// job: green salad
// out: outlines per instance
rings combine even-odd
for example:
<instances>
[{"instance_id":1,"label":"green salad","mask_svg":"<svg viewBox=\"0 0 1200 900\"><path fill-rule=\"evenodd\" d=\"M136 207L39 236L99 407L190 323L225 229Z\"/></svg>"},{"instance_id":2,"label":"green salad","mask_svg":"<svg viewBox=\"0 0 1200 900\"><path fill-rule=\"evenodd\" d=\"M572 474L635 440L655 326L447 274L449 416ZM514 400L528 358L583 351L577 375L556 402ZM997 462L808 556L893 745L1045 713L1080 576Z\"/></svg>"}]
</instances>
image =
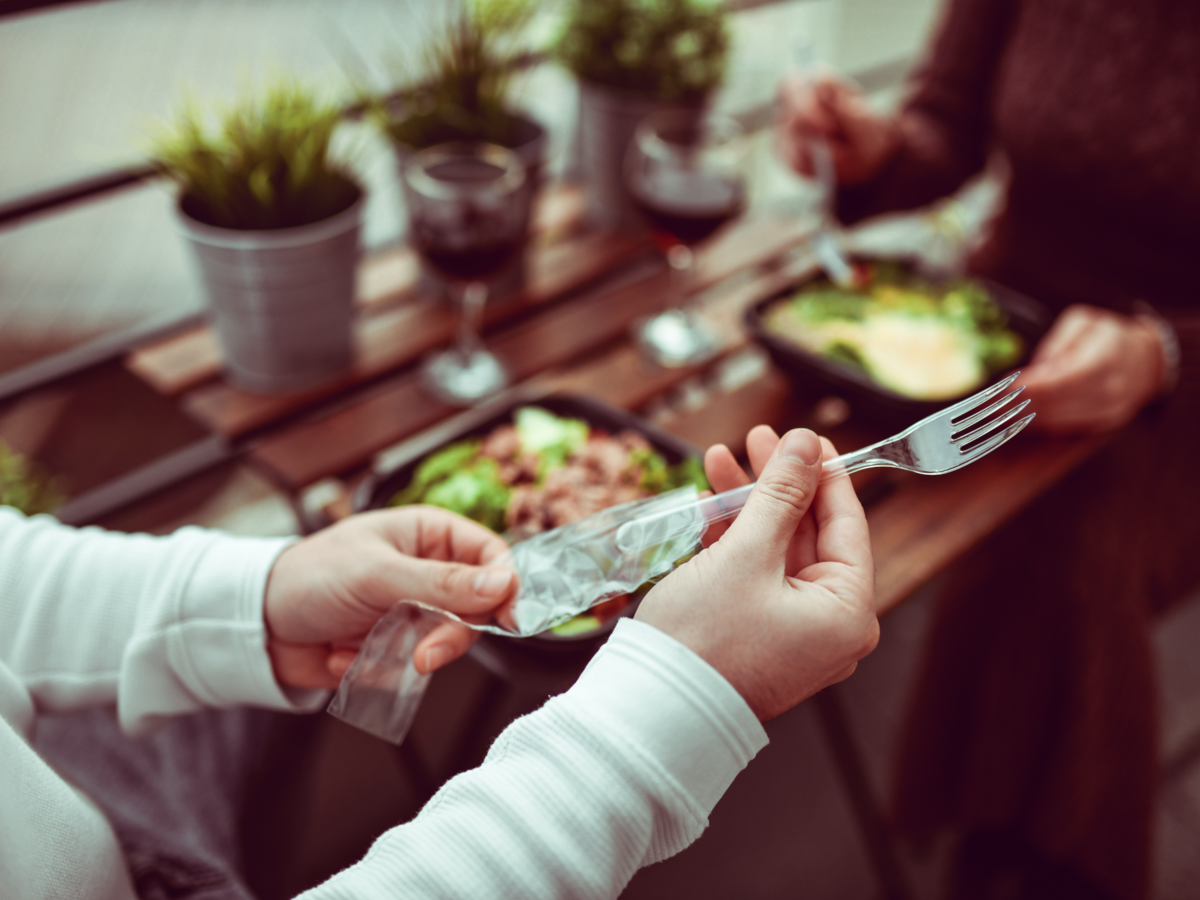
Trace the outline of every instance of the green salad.
<instances>
[{"instance_id":1,"label":"green salad","mask_svg":"<svg viewBox=\"0 0 1200 900\"><path fill-rule=\"evenodd\" d=\"M639 434L628 430L613 434L591 427L584 420L559 417L537 406L526 406L515 411L512 424L500 425L482 437L463 439L427 456L417 467L409 485L392 497L389 506L428 504L451 510L499 532L522 537L572 522L609 507L691 484L706 490L709 486L699 459L688 458L673 466ZM617 597L551 630L561 636L592 631L629 604L629 597Z\"/></svg>"},{"instance_id":2,"label":"green salad","mask_svg":"<svg viewBox=\"0 0 1200 900\"><path fill-rule=\"evenodd\" d=\"M1016 364L1025 348L1021 337L1009 327L1008 315L978 283L966 279L939 285L916 277L897 264L873 264L860 267L861 277L856 287L842 288L823 278L804 287L793 296L776 301L767 308L762 319L767 330L811 352L862 370L879 385L916 400L943 400L959 397L979 387L992 375Z\"/></svg>"}]
</instances>

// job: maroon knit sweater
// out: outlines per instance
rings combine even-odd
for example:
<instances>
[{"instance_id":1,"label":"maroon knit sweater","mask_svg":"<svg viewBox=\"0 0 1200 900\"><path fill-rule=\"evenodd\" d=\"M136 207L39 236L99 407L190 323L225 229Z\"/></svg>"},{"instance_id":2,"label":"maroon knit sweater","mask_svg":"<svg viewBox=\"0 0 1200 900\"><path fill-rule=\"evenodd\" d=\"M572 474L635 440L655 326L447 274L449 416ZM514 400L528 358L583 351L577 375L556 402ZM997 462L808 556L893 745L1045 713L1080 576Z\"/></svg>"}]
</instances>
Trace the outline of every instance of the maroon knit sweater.
<instances>
[{"instance_id":1,"label":"maroon knit sweater","mask_svg":"<svg viewBox=\"0 0 1200 900\"><path fill-rule=\"evenodd\" d=\"M1157 754L1153 667L1148 635L1152 615L1200 579L1200 481L1195 473L1200 434L1200 2L1189 0L949 0L936 39L912 78L909 99L900 113L902 147L878 178L840 193L839 211L843 221L925 205L955 190L999 151L1012 170L1007 202L970 267L1059 310L1076 301L1127 312L1136 299L1148 301L1174 325L1182 348L1181 380L1170 398L1148 410L1099 456L1040 501L966 566L940 603L901 754L897 813L900 825L919 837L945 826L1016 829L1046 856L1070 866L1108 895L1133 900L1147 895Z\"/></svg>"}]
</instances>

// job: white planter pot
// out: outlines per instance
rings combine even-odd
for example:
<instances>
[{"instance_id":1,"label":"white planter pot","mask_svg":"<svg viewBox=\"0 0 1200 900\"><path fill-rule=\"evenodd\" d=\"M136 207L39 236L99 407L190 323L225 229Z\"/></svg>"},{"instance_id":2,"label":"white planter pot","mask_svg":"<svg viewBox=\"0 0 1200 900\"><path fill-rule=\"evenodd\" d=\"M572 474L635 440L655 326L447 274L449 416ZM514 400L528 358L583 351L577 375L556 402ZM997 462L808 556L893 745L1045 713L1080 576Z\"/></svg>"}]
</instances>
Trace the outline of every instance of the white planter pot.
<instances>
[{"instance_id":1,"label":"white planter pot","mask_svg":"<svg viewBox=\"0 0 1200 900\"><path fill-rule=\"evenodd\" d=\"M625 157L637 125L647 116L660 110L687 110L701 116L707 104L707 98L692 100L667 100L651 95L618 90L580 79L579 120L578 124L579 170L586 186L588 219L596 227L614 230L645 227L629 198L624 182Z\"/></svg>"},{"instance_id":2,"label":"white planter pot","mask_svg":"<svg viewBox=\"0 0 1200 900\"><path fill-rule=\"evenodd\" d=\"M289 393L327 381L352 364L355 280L364 197L344 211L320 222L294 228L254 231L220 228L203 224L183 211L183 204L177 205L177 222L192 246L206 289L211 319L223 350L225 375L232 384L254 393Z\"/></svg>"}]
</instances>

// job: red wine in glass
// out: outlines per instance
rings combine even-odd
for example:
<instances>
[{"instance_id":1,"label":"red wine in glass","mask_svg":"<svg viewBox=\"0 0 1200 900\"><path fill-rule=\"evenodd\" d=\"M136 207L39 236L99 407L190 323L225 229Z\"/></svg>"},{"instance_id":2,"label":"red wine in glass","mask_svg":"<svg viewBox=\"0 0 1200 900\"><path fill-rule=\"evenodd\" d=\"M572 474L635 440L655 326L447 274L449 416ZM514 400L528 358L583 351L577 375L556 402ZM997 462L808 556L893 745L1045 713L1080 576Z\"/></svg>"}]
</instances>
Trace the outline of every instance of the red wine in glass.
<instances>
[{"instance_id":1,"label":"red wine in glass","mask_svg":"<svg viewBox=\"0 0 1200 900\"><path fill-rule=\"evenodd\" d=\"M416 211L413 217L413 243L415 248L440 275L448 280L461 282L492 281L516 260L524 242L520 218L513 215L511 207L488 206L465 198L457 202L431 203ZM475 188L486 191L487 185L503 175L503 169L485 160L460 157L429 167L427 173L432 180L450 190Z\"/></svg>"},{"instance_id":2,"label":"red wine in glass","mask_svg":"<svg viewBox=\"0 0 1200 900\"><path fill-rule=\"evenodd\" d=\"M741 214L745 207L745 189L741 179L717 172L701 170L662 170L648 174L630 187L634 204L652 229L656 245L664 252L679 244L690 247L705 240L727 223Z\"/></svg>"},{"instance_id":3,"label":"red wine in glass","mask_svg":"<svg viewBox=\"0 0 1200 900\"><path fill-rule=\"evenodd\" d=\"M447 292L456 310L456 333L453 347L427 357L420 370L423 383L433 395L450 404L471 405L505 388L510 378L499 358L484 348L480 333L490 284L519 259L524 242L530 192L524 189L527 177L521 161L510 150L490 144L455 143L431 146L410 156L401 169L409 217L411 243L424 262L447 282Z\"/></svg>"},{"instance_id":4,"label":"red wine in glass","mask_svg":"<svg viewBox=\"0 0 1200 900\"><path fill-rule=\"evenodd\" d=\"M480 235L478 241L466 240L462 234L440 234L417 227L414 244L421 256L446 280L463 282L490 281L503 272L517 257L521 249L522 241L518 238Z\"/></svg>"}]
</instances>

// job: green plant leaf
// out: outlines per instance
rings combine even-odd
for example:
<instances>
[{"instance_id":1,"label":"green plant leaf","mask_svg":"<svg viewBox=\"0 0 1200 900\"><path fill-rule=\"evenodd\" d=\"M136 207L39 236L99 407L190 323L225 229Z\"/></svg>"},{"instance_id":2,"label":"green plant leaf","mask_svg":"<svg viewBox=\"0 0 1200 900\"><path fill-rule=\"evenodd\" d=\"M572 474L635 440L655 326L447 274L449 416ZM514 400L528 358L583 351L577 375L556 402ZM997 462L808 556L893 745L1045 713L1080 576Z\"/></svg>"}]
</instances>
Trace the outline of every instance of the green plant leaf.
<instances>
[{"instance_id":1,"label":"green plant leaf","mask_svg":"<svg viewBox=\"0 0 1200 900\"><path fill-rule=\"evenodd\" d=\"M555 50L559 58L577 77L614 88L651 94L666 98L695 97L712 91L723 79L728 61L730 38L726 12L722 4L710 0L572 0Z\"/></svg>"},{"instance_id":2,"label":"green plant leaf","mask_svg":"<svg viewBox=\"0 0 1200 900\"><path fill-rule=\"evenodd\" d=\"M220 227L252 230L294 227L320 221L347 209L361 193L344 163L333 158L329 147L342 117L341 103L294 79L282 77L224 110L216 105L206 110L190 95L184 95L171 121L158 125L151 139L150 156L155 168L178 185L186 212L204 223Z\"/></svg>"}]
</instances>

